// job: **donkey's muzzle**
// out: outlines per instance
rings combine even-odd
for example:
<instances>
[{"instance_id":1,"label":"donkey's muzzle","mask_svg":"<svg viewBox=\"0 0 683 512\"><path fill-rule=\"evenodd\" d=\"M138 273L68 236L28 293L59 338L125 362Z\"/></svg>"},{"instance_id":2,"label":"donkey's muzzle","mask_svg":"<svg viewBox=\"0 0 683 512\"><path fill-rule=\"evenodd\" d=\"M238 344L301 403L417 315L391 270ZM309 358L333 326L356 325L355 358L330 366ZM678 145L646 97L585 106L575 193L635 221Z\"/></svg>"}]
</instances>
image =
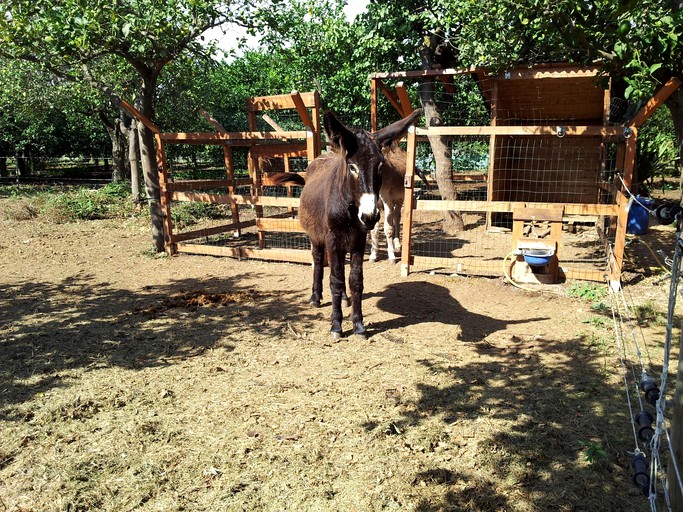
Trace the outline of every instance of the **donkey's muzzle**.
<instances>
[{"instance_id":1,"label":"donkey's muzzle","mask_svg":"<svg viewBox=\"0 0 683 512\"><path fill-rule=\"evenodd\" d=\"M380 218L380 213L377 207L377 196L373 194L368 193L361 195L358 211L358 216L365 229L372 230Z\"/></svg>"},{"instance_id":2,"label":"donkey's muzzle","mask_svg":"<svg viewBox=\"0 0 683 512\"><path fill-rule=\"evenodd\" d=\"M370 213L364 213L360 215L360 219L365 228L369 231L373 229L379 220L380 218L380 214L379 210L375 210L374 212Z\"/></svg>"}]
</instances>

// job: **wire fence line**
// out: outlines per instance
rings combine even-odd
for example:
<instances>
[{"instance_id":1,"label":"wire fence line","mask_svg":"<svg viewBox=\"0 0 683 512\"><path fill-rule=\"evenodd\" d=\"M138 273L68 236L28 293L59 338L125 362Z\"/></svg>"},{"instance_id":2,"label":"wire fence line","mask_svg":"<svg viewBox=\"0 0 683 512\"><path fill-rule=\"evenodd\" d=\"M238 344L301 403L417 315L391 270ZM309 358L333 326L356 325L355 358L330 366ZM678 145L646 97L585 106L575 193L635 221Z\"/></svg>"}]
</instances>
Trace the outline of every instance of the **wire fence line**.
<instances>
[{"instance_id":1,"label":"wire fence line","mask_svg":"<svg viewBox=\"0 0 683 512\"><path fill-rule=\"evenodd\" d=\"M683 480L670 433L673 412L667 416L667 405L671 403L669 376L673 337L677 322L676 309L683 251L682 227L683 219L680 212L676 218L677 227L673 258L667 261L670 282L667 307L667 320L662 361L653 362L643 331L639 328L632 312L636 310L634 298L628 289L609 287L615 340L622 370L624 389L634 441L633 450L628 452L632 455L633 483L640 488L648 500L652 511L664 510L671 511L680 504L672 504L672 493L674 489L679 497L683 495ZM655 374L655 367L661 363L661 372L658 380ZM682 425L674 425L678 430Z\"/></svg>"}]
</instances>

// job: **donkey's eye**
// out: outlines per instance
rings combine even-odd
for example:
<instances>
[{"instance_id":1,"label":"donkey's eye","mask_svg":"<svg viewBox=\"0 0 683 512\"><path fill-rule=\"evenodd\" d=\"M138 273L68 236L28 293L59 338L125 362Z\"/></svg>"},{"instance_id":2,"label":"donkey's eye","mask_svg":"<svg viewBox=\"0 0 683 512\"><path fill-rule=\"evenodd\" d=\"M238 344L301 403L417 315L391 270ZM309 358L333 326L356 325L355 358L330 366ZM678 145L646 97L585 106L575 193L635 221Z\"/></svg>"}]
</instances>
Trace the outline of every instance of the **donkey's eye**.
<instances>
[{"instance_id":1,"label":"donkey's eye","mask_svg":"<svg viewBox=\"0 0 683 512\"><path fill-rule=\"evenodd\" d=\"M356 163L350 163L349 166L349 168L354 177L358 177L360 171Z\"/></svg>"}]
</instances>

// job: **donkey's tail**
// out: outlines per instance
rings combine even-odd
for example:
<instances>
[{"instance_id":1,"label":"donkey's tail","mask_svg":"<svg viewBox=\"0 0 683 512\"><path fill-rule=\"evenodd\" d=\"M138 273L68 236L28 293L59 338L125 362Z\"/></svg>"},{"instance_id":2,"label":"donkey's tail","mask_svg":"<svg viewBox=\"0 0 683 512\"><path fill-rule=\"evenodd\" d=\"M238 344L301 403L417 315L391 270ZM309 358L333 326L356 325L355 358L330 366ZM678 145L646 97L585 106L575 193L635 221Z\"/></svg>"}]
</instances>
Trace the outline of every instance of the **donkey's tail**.
<instances>
[{"instance_id":1,"label":"donkey's tail","mask_svg":"<svg viewBox=\"0 0 683 512\"><path fill-rule=\"evenodd\" d=\"M304 185L305 181L304 177L297 173L291 172L283 172L279 173L270 174L269 177L270 181L274 184L294 183L300 185Z\"/></svg>"}]
</instances>

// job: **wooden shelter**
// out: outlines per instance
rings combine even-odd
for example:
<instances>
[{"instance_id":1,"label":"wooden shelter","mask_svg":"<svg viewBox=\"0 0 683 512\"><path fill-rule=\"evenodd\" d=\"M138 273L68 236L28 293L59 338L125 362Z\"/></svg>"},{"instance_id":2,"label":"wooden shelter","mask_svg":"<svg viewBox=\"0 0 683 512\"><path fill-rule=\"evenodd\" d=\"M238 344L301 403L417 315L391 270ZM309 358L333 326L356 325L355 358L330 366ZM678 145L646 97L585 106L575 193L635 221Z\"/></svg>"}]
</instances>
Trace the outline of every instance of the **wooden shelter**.
<instances>
[{"instance_id":1,"label":"wooden shelter","mask_svg":"<svg viewBox=\"0 0 683 512\"><path fill-rule=\"evenodd\" d=\"M624 124L612 124L610 118L611 99L609 81L600 75L599 68L562 65L547 65L492 73L479 68L379 73L371 75L372 106L371 127L377 129L379 92L384 95L401 117L411 113L410 86L426 80L441 85L444 95L457 92L457 81L465 78L475 83L488 112L489 123L476 125L432 126L411 131L408 138L408 174L405 181L405 197L402 272L406 276L412 268L452 268L461 273L498 274L516 265L520 280L529 277L532 282L553 282L565 278L619 281L622 266L627 217L626 207L632 185L638 128L680 83L675 79L666 84L644 108ZM488 145L488 168L480 176L486 183L485 197L469 200L442 196L440 189L433 198L416 197L414 172L419 143L439 139L451 141L475 140ZM465 244L471 249L476 243L467 230L451 241L452 246L460 245L463 249L435 255L415 254L414 247L427 245L416 240L415 212L454 212L485 215L485 228L488 233L511 231L508 246L511 264L507 264L502 254L492 258L490 254L464 249ZM579 261L581 255L571 255L577 267L564 263L565 255L571 253L568 229L572 224L591 225L602 244L604 268L589 269ZM552 255L550 263L542 268L527 269L523 251L531 247L546 247ZM526 235L539 222L549 226L543 238L528 239ZM454 167L452 171L453 180L465 180ZM387 84L396 81L395 90ZM591 250L591 258L600 260Z\"/></svg>"},{"instance_id":2,"label":"wooden shelter","mask_svg":"<svg viewBox=\"0 0 683 512\"><path fill-rule=\"evenodd\" d=\"M292 208L298 206L298 197L271 197L261 192L270 184L267 171L275 166L277 170L289 171L289 158L296 157L311 160L320 155L321 143L320 120L320 99L318 92L300 93L296 90L290 94L255 97L247 100L246 109L251 130L246 132L229 132L207 112L202 110L202 115L214 128L216 132L196 133L163 133L153 122L146 118L127 102L123 101L121 106L153 132L156 140L166 249L169 254L181 252L222 256L245 257L300 262L310 261L310 253L299 250L271 249L266 248L266 233L281 232L303 232L296 219L282 218L291 215ZM226 177L220 179L190 180L175 180L167 162L166 147L170 144L196 144L222 146ZM229 206L232 221L179 233L173 222L172 205L181 202L196 202ZM239 238L244 229L256 226L259 247L250 247L242 243L217 245L203 243L210 237L234 234L233 238ZM284 130L265 112L295 110L303 130ZM237 177L233 159L233 151L238 148L247 148L248 177ZM256 131L256 119L261 114L273 131ZM288 214L277 213L270 217L263 212L266 207L286 210ZM247 221L239 211L252 210ZM249 194L239 194L239 188L249 187Z\"/></svg>"},{"instance_id":3,"label":"wooden shelter","mask_svg":"<svg viewBox=\"0 0 683 512\"><path fill-rule=\"evenodd\" d=\"M599 68L548 65L493 73L478 68L378 73L371 75L371 130L378 130L380 92L401 117L411 114L420 81L433 81L456 108L478 96L484 122L458 122L458 116L436 126L410 129L407 139L407 172L404 183L402 276L416 269L445 269L466 274L500 275L510 272L518 281L555 282L564 278L619 282L625 246L628 201L633 180L637 130L680 84L673 78L635 116L616 125L609 115L615 101L610 96L609 81L599 74ZM249 99L246 106L250 132L228 132L209 113L202 113L216 131L212 133L165 133L124 101L121 105L155 133L167 252L183 252L295 262L311 262L308 240L295 215L300 200L292 188L274 195L273 190L284 188L269 181L268 170L292 172L291 159L311 161L321 152L320 107L318 93L294 93ZM167 161L166 148L170 144L198 144L222 146L225 174L219 179L194 180L176 179ZM200 202L227 208L225 219L183 231L174 225L173 208L181 202ZM449 194L438 180L416 183L416 164L434 165L434 141L447 144L453 193ZM457 233L446 233L436 225L449 212L463 216L468 227ZM300 129L286 130L270 116L272 112L293 111ZM525 250L548 249L551 261L541 266L527 264ZM247 148L247 175L236 175L233 151ZM263 119L271 129L257 131L258 119ZM383 119L383 126L395 119Z\"/></svg>"}]
</instances>

